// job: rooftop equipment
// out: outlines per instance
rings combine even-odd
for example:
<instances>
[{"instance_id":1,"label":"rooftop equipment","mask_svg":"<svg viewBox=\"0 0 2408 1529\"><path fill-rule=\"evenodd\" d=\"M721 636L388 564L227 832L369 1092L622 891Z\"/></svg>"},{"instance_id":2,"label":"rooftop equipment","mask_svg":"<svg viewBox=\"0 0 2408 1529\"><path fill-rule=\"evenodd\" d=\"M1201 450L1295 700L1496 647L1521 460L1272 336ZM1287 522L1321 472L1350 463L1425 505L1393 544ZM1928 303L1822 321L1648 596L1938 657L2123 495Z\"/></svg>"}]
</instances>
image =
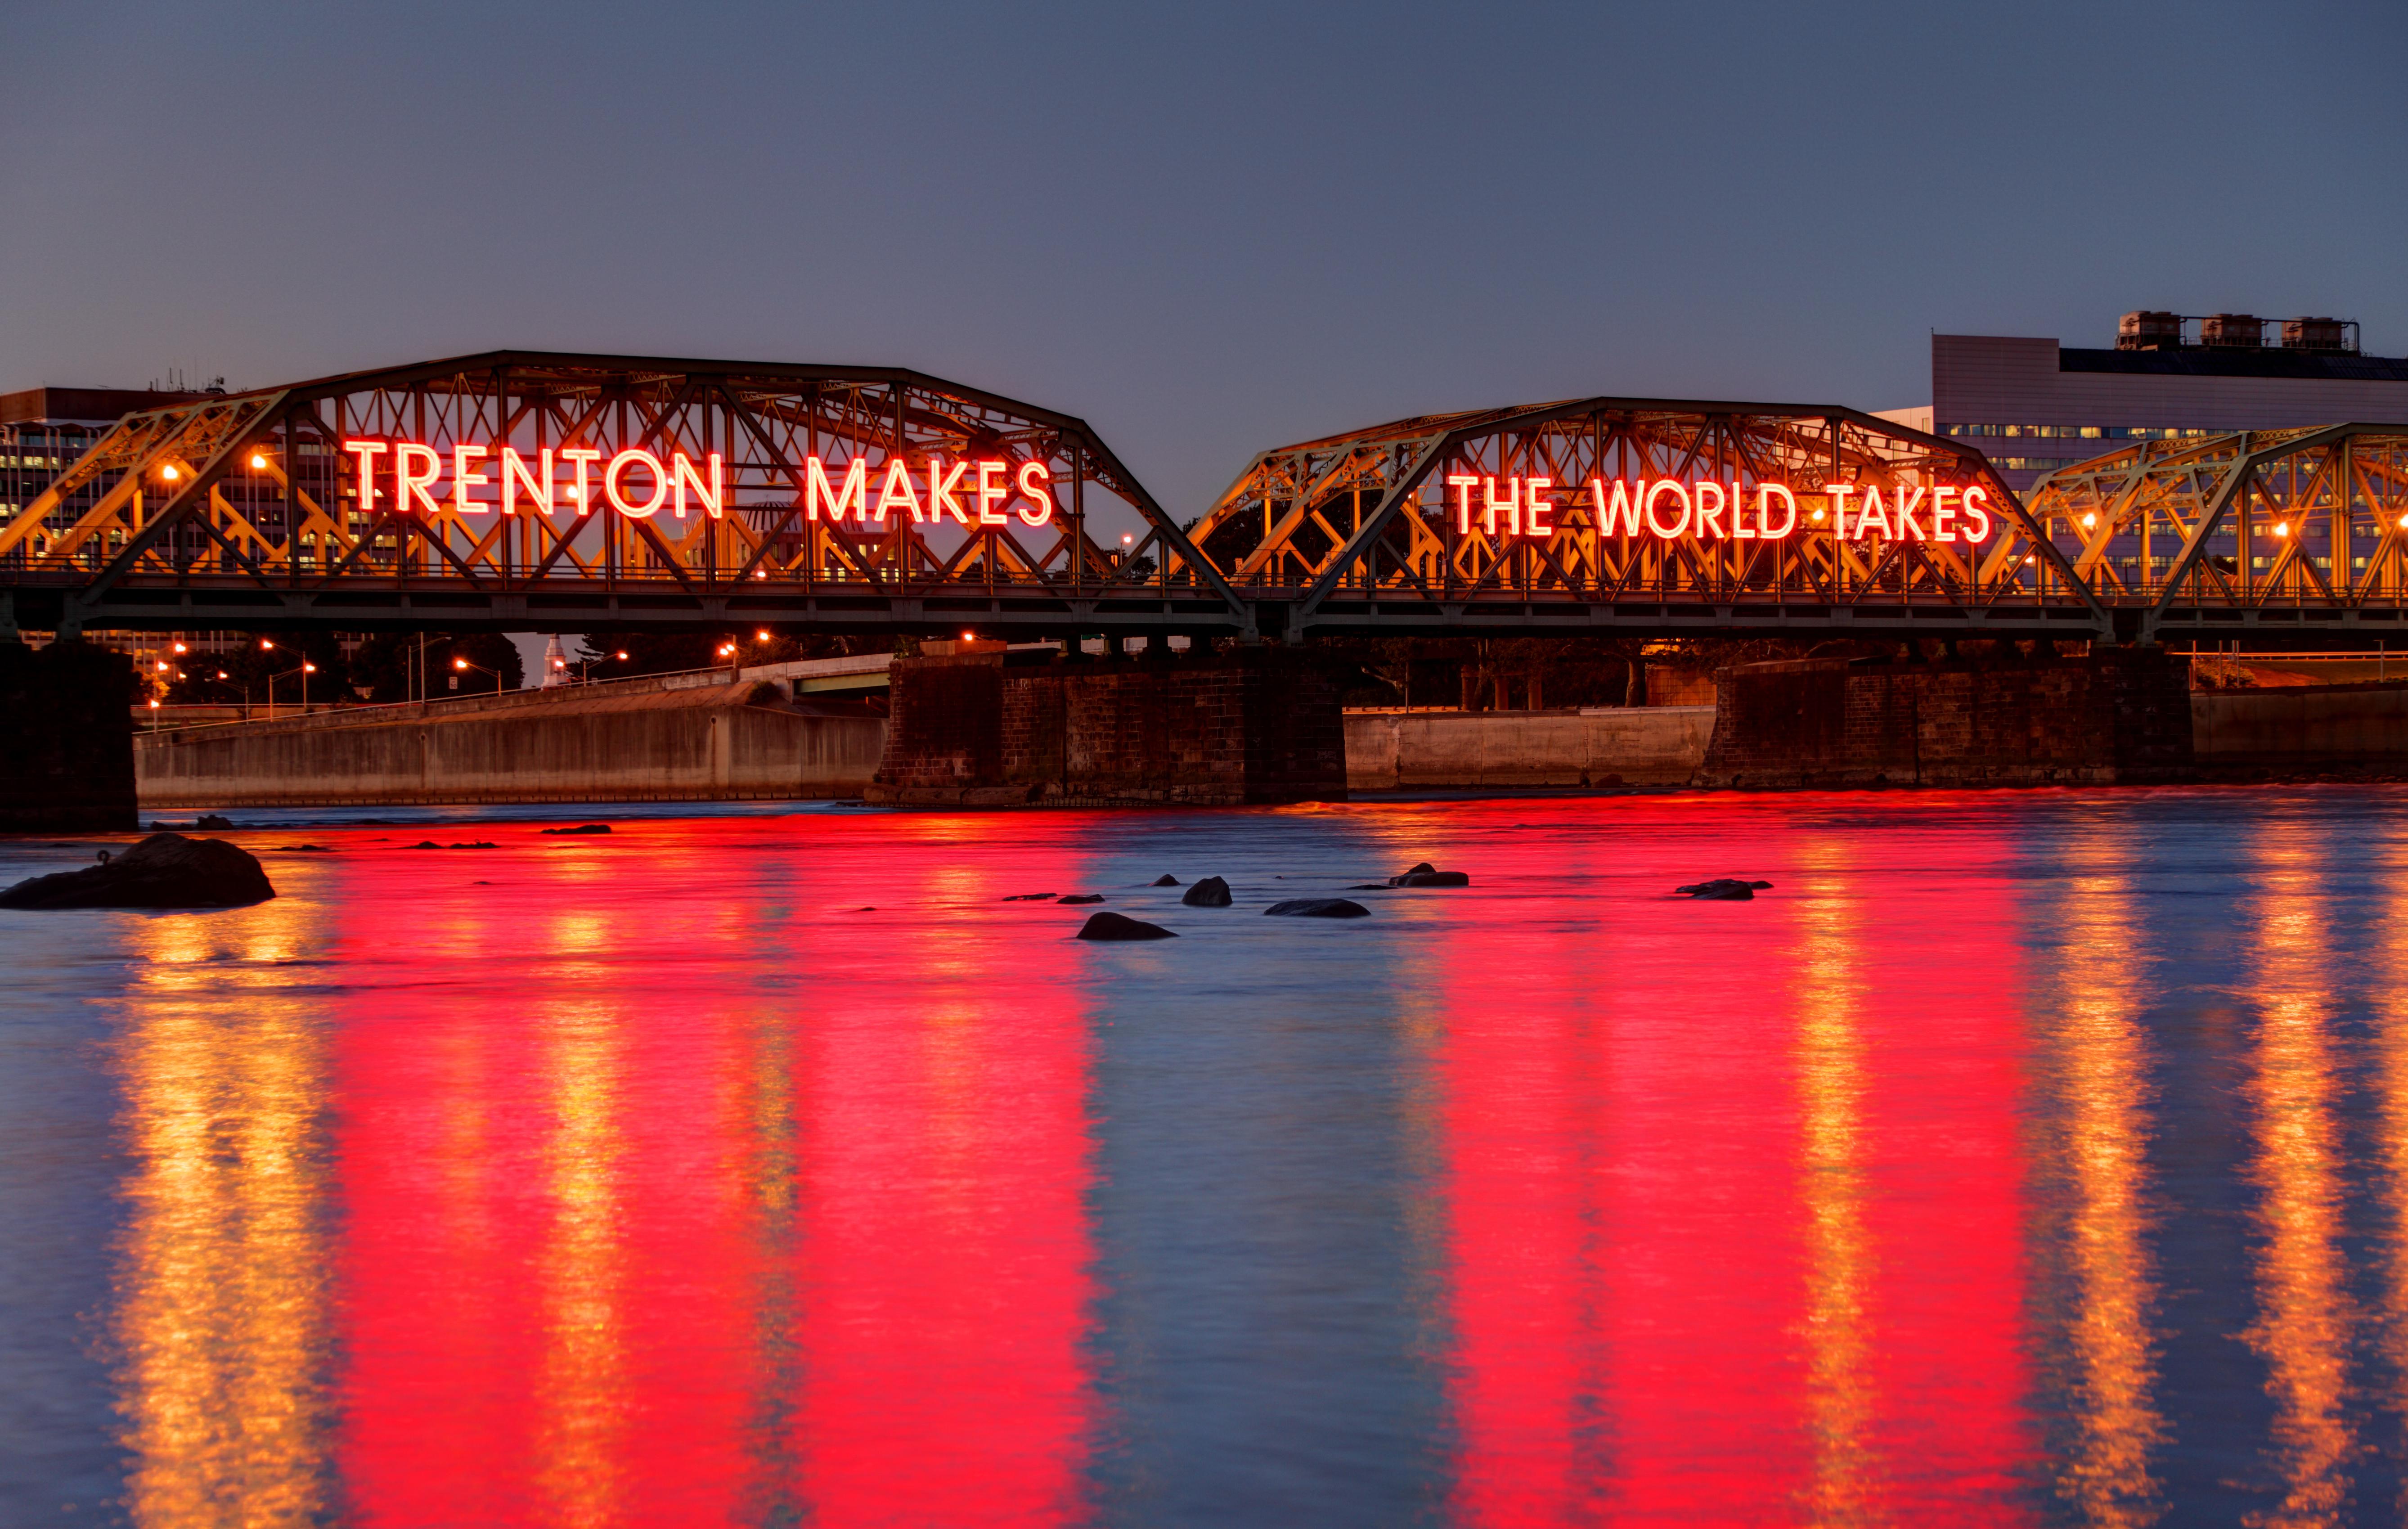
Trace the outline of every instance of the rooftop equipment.
<instances>
[{"instance_id":1,"label":"rooftop equipment","mask_svg":"<svg viewBox=\"0 0 2408 1529\"><path fill-rule=\"evenodd\" d=\"M2182 316L2170 311L2137 310L2124 314L2119 322L2116 348L2123 350L2152 350L2179 348L2182 343Z\"/></svg>"},{"instance_id":2,"label":"rooftop equipment","mask_svg":"<svg viewBox=\"0 0 2408 1529\"><path fill-rule=\"evenodd\" d=\"M2357 323L2353 321L2341 321L2327 317L2301 317L2282 322L2281 345L2284 350L2356 352L2358 349Z\"/></svg>"},{"instance_id":3,"label":"rooftop equipment","mask_svg":"<svg viewBox=\"0 0 2408 1529\"><path fill-rule=\"evenodd\" d=\"M2200 322L2200 344L2205 348L2262 348L2264 321L2253 315L2220 313L2204 316Z\"/></svg>"}]
</instances>

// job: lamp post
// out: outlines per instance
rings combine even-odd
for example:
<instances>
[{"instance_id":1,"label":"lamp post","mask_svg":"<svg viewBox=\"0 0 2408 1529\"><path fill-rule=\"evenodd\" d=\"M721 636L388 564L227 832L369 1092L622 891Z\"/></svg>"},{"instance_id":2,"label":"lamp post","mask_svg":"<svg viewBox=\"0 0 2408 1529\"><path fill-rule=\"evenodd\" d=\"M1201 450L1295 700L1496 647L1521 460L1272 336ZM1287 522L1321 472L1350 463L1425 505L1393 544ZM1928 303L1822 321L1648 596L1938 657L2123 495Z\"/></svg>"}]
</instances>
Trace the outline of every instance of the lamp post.
<instances>
[{"instance_id":1,"label":"lamp post","mask_svg":"<svg viewBox=\"0 0 2408 1529\"><path fill-rule=\"evenodd\" d=\"M306 661L297 668L279 674L272 674L268 677L266 687L268 720L273 721L275 716L274 685L278 679L297 675L301 676L301 706L306 717L308 707L308 675L315 672L315 664Z\"/></svg>"},{"instance_id":2,"label":"lamp post","mask_svg":"<svg viewBox=\"0 0 2408 1529\"><path fill-rule=\"evenodd\" d=\"M450 688L454 691L458 690L459 675L472 669L493 676L495 681L495 693L499 693L503 688L502 677L498 671L481 664L475 664L464 658L455 656L453 660L453 673L451 679Z\"/></svg>"}]
</instances>

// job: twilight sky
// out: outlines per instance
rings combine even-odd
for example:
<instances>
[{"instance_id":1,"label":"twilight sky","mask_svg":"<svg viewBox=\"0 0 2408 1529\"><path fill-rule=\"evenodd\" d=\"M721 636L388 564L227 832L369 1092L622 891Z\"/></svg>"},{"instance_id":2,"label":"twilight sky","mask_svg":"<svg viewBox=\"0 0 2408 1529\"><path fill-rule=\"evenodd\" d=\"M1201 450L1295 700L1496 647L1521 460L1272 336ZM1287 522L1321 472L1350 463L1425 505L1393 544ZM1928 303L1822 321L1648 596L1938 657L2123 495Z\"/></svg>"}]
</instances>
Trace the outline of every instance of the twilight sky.
<instances>
[{"instance_id":1,"label":"twilight sky","mask_svg":"<svg viewBox=\"0 0 2408 1529\"><path fill-rule=\"evenodd\" d=\"M1407 414L1599 393L1900 406L1928 401L1928 332L2025 334L2103 345L2130 307L2359 318L2370 351L2408 352L2408 5L2193 4L1479 6L969 6L15 4L0 22L0 384L141 385L175 367L244 387L500 346L908 365L1086 417L1177 516L1198 511L1257 449Z\"/></svg>"}]
</instances>

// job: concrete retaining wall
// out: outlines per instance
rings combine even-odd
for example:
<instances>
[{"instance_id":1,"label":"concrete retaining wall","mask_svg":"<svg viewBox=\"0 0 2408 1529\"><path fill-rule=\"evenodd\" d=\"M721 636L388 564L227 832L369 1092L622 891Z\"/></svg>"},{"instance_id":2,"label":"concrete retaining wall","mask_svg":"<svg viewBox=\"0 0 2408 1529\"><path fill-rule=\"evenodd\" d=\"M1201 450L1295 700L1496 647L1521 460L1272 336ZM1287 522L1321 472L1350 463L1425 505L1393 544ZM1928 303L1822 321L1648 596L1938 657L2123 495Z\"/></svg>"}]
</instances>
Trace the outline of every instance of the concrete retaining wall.
<instances>
[{"instance_id":1,"label":"concrete retaining wall","mask_svg":"<svg viewBox=\"0 0 2408 1529\"><path fill-rule=\"evenodd\" d=\"M2408 762L2408 685L2371 683L2325 686L2286 686L2274 689L2194 692L2190 698L2195 750L2201 764L2260 764L2283 766Z\"/></svg>"},{"instance_id":2,"label":"concrete retaining wall","mask_svg":"<svg viewBox=\"0 0 2408 1529\"><path fill-rule=\"evenodd\" d=\"M134 754L138 800L145 809L214 807L768 799L857 795L875 772L885 727L875 716L817 716L784 705L775 685L750 681L733 685L537 699L498 697L479 707L450 704L366 708L273 722L137 736Z\"/></svg>"},{"instance_id":3,"label":"concrete retaining wall","mask_svg":"<svg viewBox=\"0 0 2408 1529\"><path fill-rule=\"evenodd\" d=\"M1357 791L1446 786L1673 785L1685 783L1702 762L1713 726L1714 707L1609 707L1591 711L1354 713L1345 716L1347 786Z\"/></svg>"}]
</instances>

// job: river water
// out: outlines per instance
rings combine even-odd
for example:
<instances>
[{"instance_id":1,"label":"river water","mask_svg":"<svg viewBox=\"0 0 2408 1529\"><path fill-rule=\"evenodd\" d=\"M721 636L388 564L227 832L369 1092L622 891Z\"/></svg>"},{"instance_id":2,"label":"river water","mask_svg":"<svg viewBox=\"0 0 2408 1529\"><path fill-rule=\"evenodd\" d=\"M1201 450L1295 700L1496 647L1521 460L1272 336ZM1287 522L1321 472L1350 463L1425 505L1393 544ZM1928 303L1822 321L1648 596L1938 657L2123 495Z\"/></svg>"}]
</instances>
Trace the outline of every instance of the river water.
<instances>
[{"instance_id":1,"label":"river water","mask_svg":"<svg viewBox=\"0 0 2408 1529\"><path fill-rule=\"evenodd\" d=\"M609 836L544 836L559 812L418 814L403 824L244 829L283 894L260 907L206 914L0 913L0 1522L150 1524L2032 1522L2398 1522L2408 1439L2408 792L2338 788L1555 798L1187 813L898 814L831 808L616 818ZM1362 892L1363 921L1265 919L1266 904L1383 877L1422 859L1471 873L1469 891ZM1094 892L1182 936L1141 946L1072 940L1086 909L1007 896ZM93 845L0 840L0 880L90 860ZM1752 903L1689 904L1671 886L1726 873L1774 882ZM1228 877L1238 907L1183 908L1159 874Z\"/></svg>"}]
</instances>

